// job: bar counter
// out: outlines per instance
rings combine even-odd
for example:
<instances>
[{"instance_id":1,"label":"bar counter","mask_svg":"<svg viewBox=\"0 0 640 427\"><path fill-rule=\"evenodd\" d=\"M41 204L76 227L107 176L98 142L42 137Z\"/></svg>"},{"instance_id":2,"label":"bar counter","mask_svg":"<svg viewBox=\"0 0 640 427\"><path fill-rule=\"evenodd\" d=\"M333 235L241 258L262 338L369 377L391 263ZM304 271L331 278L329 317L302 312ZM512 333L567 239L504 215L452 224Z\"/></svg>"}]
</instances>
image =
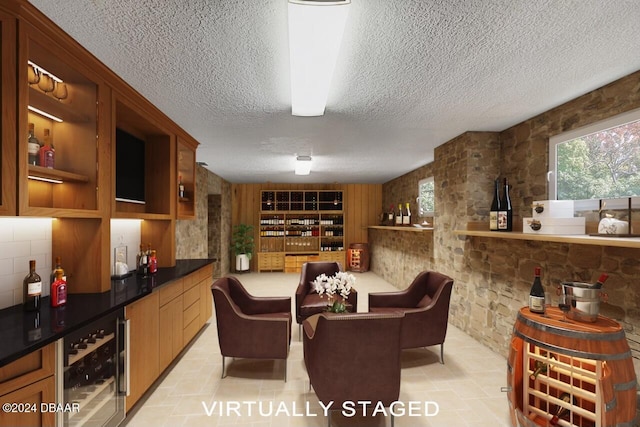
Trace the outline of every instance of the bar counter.
<instances>
[{"instance_id":1,"label":"bar counter","mask_svg":"<svg viewBox=\"0 0 640 427\"><path fill-rule=\"evenodd\" d=\"M69 293L65 307L51 308L49 297L42 298L40 312L25 312L21 304L0 310L0 367L55 341L74 331L159 289L170 282L185 276L215 261L211 259L189 259L185 260L176 260L176 267L159 268L158 272L146 278L142 278L134 274L121 280L112 280L111 290L103 293L75 294Z\"/></svg>"}]
</instances>

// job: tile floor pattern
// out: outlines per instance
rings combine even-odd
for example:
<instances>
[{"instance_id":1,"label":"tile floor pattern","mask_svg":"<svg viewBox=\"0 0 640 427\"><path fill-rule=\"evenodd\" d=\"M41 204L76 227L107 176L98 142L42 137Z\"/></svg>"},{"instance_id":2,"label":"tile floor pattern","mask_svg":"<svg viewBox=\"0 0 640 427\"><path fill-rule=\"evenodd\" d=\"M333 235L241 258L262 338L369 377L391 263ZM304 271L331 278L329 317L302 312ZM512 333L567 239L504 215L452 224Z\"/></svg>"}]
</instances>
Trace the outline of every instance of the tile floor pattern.
<instances>
[{"instance_id":1,"label":"tile floor pattern","mask_svg":"<svg viewBox=\"0 0 640 427\"><path fill-rule=\"evenodd\" d=\"M302 344L298 339L298 329L294 319L288 367L287 382L283 381L283 361L227 360L227 378L220 379L222 365L214 314L208 325L179 361L175 363L125 422L128 427L149 426L241 426L262 427L327 426L327 420L313 391L309 391L309 384L303 361ZM445 343L445 365L439 363L439 346L403 351L402 362L400 401L406 405L410 402L436 402L440 411L434 416L395 416L395 427L510 426L506 394L499 389L506 384L506 358L485 347L455 327L450 325ZM237 276L252 294L263 296L293 295L300 275L289 273L248 273ZM397 290L373 273L356 273L359 304L358 311L367 311L367 292ZM332 417L332 426L389 426L391 421L381 415L373 418L343 417L338 410ZM204 407L219 403L240 404L239 415L230 410L228 415L219 416L219 405L211 416L207 415ZM435 412L433 404L428 404L425 413ZM254 403L251 412L249 402L261 402L261 409Z\"/></svg>"}]
</instances>

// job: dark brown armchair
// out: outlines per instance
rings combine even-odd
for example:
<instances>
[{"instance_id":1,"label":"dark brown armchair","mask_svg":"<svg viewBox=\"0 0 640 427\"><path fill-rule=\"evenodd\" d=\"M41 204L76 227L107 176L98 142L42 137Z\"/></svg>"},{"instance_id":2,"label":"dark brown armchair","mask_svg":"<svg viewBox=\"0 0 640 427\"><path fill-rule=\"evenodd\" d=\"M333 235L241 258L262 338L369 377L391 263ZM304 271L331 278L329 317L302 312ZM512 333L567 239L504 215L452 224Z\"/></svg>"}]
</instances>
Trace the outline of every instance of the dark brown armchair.
<instances>
[{"instance_id":1,"label":"dark brown armchair","mask_svg":"<svg viewBox=\"0 0 640 427\"><path fill-rule=\"evenodd\" d=\"M440 273L432 271L424 271L419 274L407 289L397 292L369 293L369 311L375 313L402 311L405 315L402 332L401 348L405 349L430 346L440 344L440 362L444 364L443 347L447 329L450 300L453 283L453 279Z\"/></svg>"},{"instance_id":2,"label":"dark brown armchair","mask_svg":"<svg viewBox=\"0 0 640 427\"><path fill-rule=\"evenodd\" d=\"M331 408L342 409L343 402L357 402L362 401L381 402L386 408L399 399L401 373L400 352L400 340L403 316L403 313L369 313L340 314L326 313L314 315L303 322L304 335L303 342L304 359L310 383L323 406L333 401Z\"/></svg>"},{"instance_id":3,"label":"dark brown armchair","mask_svg":"<svg viewBox=\"0 0 640 427\"><path fill-rule=\"evenodd\" d=\"M301 328L304 320L313 315L325 311L328 301L326 296L322 297L315 292L311 283L319 275L323 273L330 277L343 269L339 262L321 262L307 262L302 265L300 281L295 294L295 300L296 320L299 326L299 337L301 337ZM346 301L349 312L357 312L357 293L355 289L352 289Z\"/></svg>"},{"instance_id":4,"label":"dark brown armchair","mask_svg":"<svg viewBox=\"0 0 640 427\"><path fill-rule=\"evenodd\" d=\"M291 336L291 297L256 297L249 294L236 277L223 277L214 282L211 288L214 300L219 343L221 351L223 364L222 369L222 378L226 376L225 367L225 357L253 358L262 359L285 359L284 379L286 383L286 360L288 356Z\"/></svg>"}]
</instances>

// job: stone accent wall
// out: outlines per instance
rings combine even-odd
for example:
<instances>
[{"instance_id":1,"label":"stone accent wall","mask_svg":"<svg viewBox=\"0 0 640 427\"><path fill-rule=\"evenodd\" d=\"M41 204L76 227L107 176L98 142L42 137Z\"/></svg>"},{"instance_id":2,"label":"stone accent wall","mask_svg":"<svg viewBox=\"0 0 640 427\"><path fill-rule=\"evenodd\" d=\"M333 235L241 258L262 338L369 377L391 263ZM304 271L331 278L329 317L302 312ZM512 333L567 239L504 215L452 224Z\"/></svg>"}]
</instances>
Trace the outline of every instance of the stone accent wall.
<instances>
[{"instance_id":1,"label":"stone accent wall","mask_svg":"<svg viewBox=\"0 0 640 427\"><path fill-rule=\"evenodd\" d=\"M214 243L218 246L220 254L228 254L230 245L231 201L231 184L203 167L198 165L196 169L196 218L192 220L176 220L176 259L197 258L210 258L209 251L208 218L208 194L221 194L221 204L220 208L221 214L219 231ZM223 275L229 272L229 260L227 256L220 256L218 265L214 268L218 276Z\"/></svg>"},{"instance_id":2,"label":"stone accent wall","mask_svg":"<svg viewBox=\"0 0 640 427\"><path fill-rule=\"evenodd\" d=\"M370 229L368 234L370 253L370 269L387 281L400 289L406 288L421 271L432 269L433 263L433 238L431 232L421 232L374 229ZM405 248L412 248L407 252Z\"/></svg>"},{"instance_id":3,"label":"stone accent wall","mask_svg":"<svg viewBox=\"0 0 640 427\"><path fill-rule=\"evenodd\" d=\"M425 218L419 217L419 208L417 202L419 181L426 178L433 176L432 163L423 166L402 176L402 177L383 184L383 196L382 207L384 212L388 212L390 206L393 205L395 211L400 203L404 204L410 202L410 209L412 213L412 219L414 223L425 221L425 219L431 222L432 218Z\"/></svg>"},{"instance_id":4,"label":"stone accent wall","mask_svg":"<svg viewBox=\"0 0 640 427\"><path fill-rule=\"evenodd\" d=\"M605 286L610 301L601 305L602 314L616 319L624 326L638 372L640 349L640 291L634 283L640 275L640 250L624 248L458 236L452 231L465 229L468 222L475 221L487 222L494 177L507 177L512 185L511 197L514 210L514 224L522 222L521 217L530 216L531 201L547 199L548 137L640 107L640 71L628 76L499 133L468 132L437 148L432 168L436 185L436 210L432 268L451 276L455 279L450 316L450 321L484 344L506 356L516 313L526 303L535 265L542 266L544 288L555 297L555 288L560 281L569 280L594 282L602 271L611 275ZM393 263L372 262L372 270L404 289L409 283L396 283L388 278L402 277L407 268ZM414 179L411 172L383 185L383 199L398 197L393 192L413 186ZM395 251L406 257L419 256L413 242L390 242L388 238L383 248L372 247L372 252ZM384 255L394 258L394 253Z\"/></svg>"}]
</instances>

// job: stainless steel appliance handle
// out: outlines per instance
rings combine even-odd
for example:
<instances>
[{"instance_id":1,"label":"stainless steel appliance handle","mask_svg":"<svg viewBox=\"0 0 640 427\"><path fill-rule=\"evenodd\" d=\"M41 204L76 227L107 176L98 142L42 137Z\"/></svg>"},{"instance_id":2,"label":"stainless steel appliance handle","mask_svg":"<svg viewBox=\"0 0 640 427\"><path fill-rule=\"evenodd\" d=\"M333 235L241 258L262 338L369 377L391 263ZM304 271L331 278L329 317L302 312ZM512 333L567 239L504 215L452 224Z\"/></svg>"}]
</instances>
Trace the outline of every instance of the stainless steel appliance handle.
<instances>
[{"instance_id":1,"label":"stainless steel appliance handle","mask_svg":"<svg viewBox=\"0 0 640 427\"><path fill-rule=\"evenodd\" d=\"M130 335L130 319L126 319L125 322L125 378L126 396L130 396Z\"/></svg>"}]
</instances>

